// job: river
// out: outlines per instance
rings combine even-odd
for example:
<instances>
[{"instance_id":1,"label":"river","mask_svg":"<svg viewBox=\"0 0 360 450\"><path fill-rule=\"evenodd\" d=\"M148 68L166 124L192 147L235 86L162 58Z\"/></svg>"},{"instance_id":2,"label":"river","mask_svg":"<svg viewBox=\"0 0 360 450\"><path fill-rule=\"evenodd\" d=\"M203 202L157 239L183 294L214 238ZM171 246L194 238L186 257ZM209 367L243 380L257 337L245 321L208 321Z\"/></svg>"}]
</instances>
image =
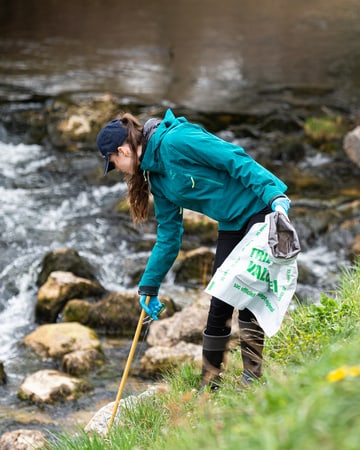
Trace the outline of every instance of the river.
<instances>
[{"instance_id":1,"label":"river","mask_svg":"<svg viewBox=\"0 0 360 450\"><path fill-rule=\"evenodd\" d=\"M358 0L306 0L300 3L283 0L262 0L255 2L248 0L180 0L175 3L162 0L137 0L129 4L123 0L69 2L38 0L1 0L0 5L0 49L1 53L0 74L3 85L28 87L42 94L75 90L110 90L125 96L139 96L155 102L164 101L187 105L195 109L240 107L252 102L254 90L278 84L335 85L339 95L353 101L359 100L360 78L360 6Z\"/></svg>"},{"instance_id":2,"label":"river","mask_svg":"<svg viewBox=\"0 0 360 450\"><path fill-rule=\"evenodd\" d=\"M253 103L264 101L261 92L281 86L323 86L332 88L334 103L357 106L360 96L360 4L358 0L306 0L299 3L280 0L241 1L237 0L180 0L176 2L136 0L130 3L121 0L95 1L0 0L0 100L13 101L13 111L29 91L41 95L53 95L65 92L114 92L126 99L137 98L149 104L182 105L201 111L235 111L250 108ZM16 398L17 387L33 363L27 359L22 361L23 354L17 343L34 327L34 306L36 299L36 280L42 259L49 250L64 246L76 249L96 267L100 281L109 289L120 290L124 288L126 275L114 265L120 254L126 257L128 245L125 236L119 236L116 247L109 236L114 236L116 226L111 216L111 207L126 188L122 182L94 187L78 174L82 167L94 168L100 161L88 154L75 154L69 163L67 155L22 141L22 134L13 128L4 114L0 119L0 350L0 358L8 375L8 384L1 388L0 410L1 432L17 421L8 419L9 409L25 408ZM319 245L306 254L314 261L319 278L326 279L328 270L336 269L340 256ZM323 256L327 254L327 266L323 265ZM51 411L48 416L57 417L57 411ZM167 290L177 289L168 283Z\"/></svg>"}]
</instances>

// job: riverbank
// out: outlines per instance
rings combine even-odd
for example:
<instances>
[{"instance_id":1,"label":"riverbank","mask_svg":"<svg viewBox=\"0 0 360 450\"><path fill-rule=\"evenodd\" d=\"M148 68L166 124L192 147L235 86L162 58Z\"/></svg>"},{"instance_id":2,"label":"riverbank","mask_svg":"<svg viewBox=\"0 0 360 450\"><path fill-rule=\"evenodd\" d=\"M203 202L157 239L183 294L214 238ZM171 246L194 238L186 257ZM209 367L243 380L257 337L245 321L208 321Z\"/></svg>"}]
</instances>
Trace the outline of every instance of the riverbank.
<instances>
[{"instance_id":1,"label":"riverbank","mask_svg":"<svg viewBox=\"0 0 360 450\"><path fill-rule=\"evenodd\" d=\"M0 189L3 200L0 217L4 230L0 238L0 315L2 360L8 380L1 390L0 408L1 430L15 429L21 424L43 429L59 430L89 420L89 415L115 397L119 378L119 367L123 366L130 343L104 339L107 363L101 376L93 373L95 392L76 401L42 409L17 399L18 387L29 373L38 370L39 362L25 353L18 343L38 326L34 314L37 292L37 280L42 259L49 251L64 247L76 250L92 264L99 279L106 289L116 291L135 291L137 278L144 267L155 236L156 226L153 218L139 230L133 227L124 203L126 189L122 179L116 176L102 177L101 161L95 146L95 135L100 126L120 110L130 110L144 120L150 116L162 116L167 106L143 104L139 102L125 103L124 99L112 94L67 94L39 97L28 91L26 98L4 99L0 104L3 115ZM342 144L345 133L358 124L356 115L334 107L324 91L316 93L300 90L291 90L292 108L285 111L280 105L289 100L290 91L278 91L277 108L271 103L254 105L251 111L225 112L203 112L176 106L174 112L204 125L211 131L247 149L254 158L280 176L289 186L289 195L292 200L290 216L300 236L302 251L298 258L299 277L296 295L302 303L319 302L320 292L332 292L343 267L350 265L356 253L356 242L360 234L359 167L352 163L344 151ZM196 284L195 291L177 280L175 271L171 272L162 285L162 292L183 307L191 303L202 285ZM204 227L200 239L192 228L186 228L182 251L193 250L203 245L213 247L215 237ZM144 389L144 380L134 379L126 394L136 393Z\"/></svg>"},{"instance_id":2,"label":"riverbank","mask_svg":"<svg viewBox=\"0 0 360 450\"><path fill-rule=\"evenodd\" d=\"M53 436L51 448L55 450L76 450L147 449L184 449L199 450L204 448L258 450L301 450L311 448L354 450L358 448L360 423L360 416L358 412L360 373L360 261L352 269L344 272L339 286L333 297L323 295L321 305L302 306L291 312L279 334L268 340L265 353L266 363L266 384L260 384L242 391L238 391L238 380L240 356L235 350L231 355L228 369L225 373L222 388L214 393L198 393L199 372L189 365L166 377L169 388L164 394L143 399L138 405L122 412L121 426L114 425L108 438L82 433Z\"/></svg>"}]
</instances>

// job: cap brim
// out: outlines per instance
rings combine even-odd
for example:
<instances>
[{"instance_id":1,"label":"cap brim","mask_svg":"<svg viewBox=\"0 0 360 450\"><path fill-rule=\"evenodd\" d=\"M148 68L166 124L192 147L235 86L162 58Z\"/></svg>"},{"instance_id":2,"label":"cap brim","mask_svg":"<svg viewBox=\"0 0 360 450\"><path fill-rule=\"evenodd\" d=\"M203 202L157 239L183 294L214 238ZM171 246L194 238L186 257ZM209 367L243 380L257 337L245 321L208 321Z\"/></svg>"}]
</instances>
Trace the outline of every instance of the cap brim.
<instances>
[{"instance_id":1,"label":"cap brim","mask_svg":"<svg viewBox=\"0 0 360 450\"><path fill-rule=\"evenodd\" d=\"M110 171L115 169L115 165L109 159L109 155L106 155L105 160L103 175L104 176Z\"/></svg>"}]
</instances>

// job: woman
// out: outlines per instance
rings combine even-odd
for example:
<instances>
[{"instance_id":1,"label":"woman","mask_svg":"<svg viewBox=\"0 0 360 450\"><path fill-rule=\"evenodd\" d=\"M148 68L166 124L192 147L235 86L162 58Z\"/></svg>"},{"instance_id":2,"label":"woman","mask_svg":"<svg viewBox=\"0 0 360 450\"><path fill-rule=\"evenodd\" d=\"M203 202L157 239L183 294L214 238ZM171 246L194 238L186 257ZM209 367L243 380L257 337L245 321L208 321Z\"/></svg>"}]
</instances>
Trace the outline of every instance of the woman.
<instances>
[{"instance_id":1,"label":"woman","mask_svg":"<svg viewBox=\"0 0 360 450\"><path fill-rule=\"evenodd\" d=\"M266 214L280 208L287 214L290 207L290 201L285 194L288 186L255 161L240 147L224 141L197 125L189 122L183 117L176 118L169 109L162 120L152 118L143 125L130 114L125 114L122 118L111 121L101 130L97 138L97 145L105 161L104 174L113 169L126 174L131 214L135 223L148 219L149 193L153 194L157 229L157 238L139 285L140 305L156 321L162 306L158 298L158 293L162 280L170 269L179 252L183 231L183 208L200 212L218 222L218 239L214 267L215 271L254 223L263 221ZM217 386L231 330L233 307L214 297L211 301L206 327L203 336L203 356L202 385ZM251 312L245 309L239 311L240 341L243 363L242 383L246 385L262 376L262 356L264 333ZM145 303L146 296L150 296L149 305Z\"/></svg>"}]
</instances>

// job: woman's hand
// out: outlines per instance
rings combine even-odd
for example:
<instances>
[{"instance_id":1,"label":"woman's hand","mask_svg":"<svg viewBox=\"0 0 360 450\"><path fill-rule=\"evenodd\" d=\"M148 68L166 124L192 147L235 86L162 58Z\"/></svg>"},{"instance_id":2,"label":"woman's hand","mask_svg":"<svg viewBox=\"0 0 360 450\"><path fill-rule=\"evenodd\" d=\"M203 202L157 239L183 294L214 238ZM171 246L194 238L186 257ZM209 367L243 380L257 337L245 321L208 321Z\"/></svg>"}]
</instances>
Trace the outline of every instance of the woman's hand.
<instances>
[{"instance_id":1,"label":"woman's hand","mask_svg":"<svg viewBox=\"0 0 360 450\"><path fill-rule=\"evenodd\" d=\"M141 295L140 300L140 304L144 311L153 319L158 321L158 317L161 313L164 310L165 306L164 304L160 302L157 296L153 296ZM146 303L147 296L148 297L150 297L148 303Z\"/></svg>"},{"instance_id":2,"label":"woman's hand","mask_svg":"<svg viewBox=\"0 0 360 450\"><path fill-rule=\"evenodd\" d=\"M284 196L282 197L277 197L271 204L271 208L273 212L277 211L282 213L288 216L288 214L290 207L290 201L288 197Z\"/></svg>"}]
</instances>

